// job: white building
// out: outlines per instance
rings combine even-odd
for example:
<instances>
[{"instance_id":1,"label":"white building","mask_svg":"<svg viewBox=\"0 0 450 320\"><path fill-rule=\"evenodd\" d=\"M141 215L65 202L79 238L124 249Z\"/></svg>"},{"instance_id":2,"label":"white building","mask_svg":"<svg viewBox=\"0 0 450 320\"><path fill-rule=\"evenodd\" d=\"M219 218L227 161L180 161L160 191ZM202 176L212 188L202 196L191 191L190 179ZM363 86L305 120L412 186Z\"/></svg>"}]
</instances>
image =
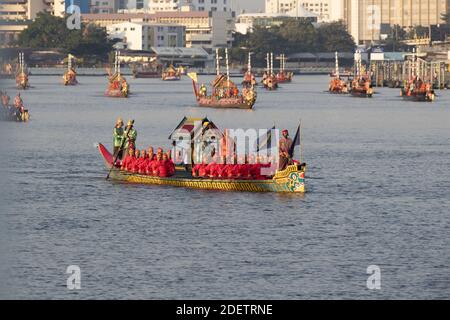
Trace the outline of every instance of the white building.
<instances>
[{"instance_id":1,"label":"white building","mask_svg":"<svg viewBox=\"0 0 450 320\"><path fill-rule=\"evenodd\" d=\"M119 43L115 47L119 49L140 50L148 51L153 47L185 47L185 27L178 25L137 22L125 22L107 26L108 35L110 39L120 39Z\"/></svg>"},{"instance_id":2,"label":"white building","mask_svg":"<svg viewBox=\"0 0 450 320\"><path fill-rule=\"evenodd\" d=\"M128 12L144 12L149 13L171 11L231 11L231 0L122 0L123 2L122 7Z\"/></svg>"},{"instance_id":3,"label":"white building","mask_svg":"<svg viewBox=\"0 0 450 320\"><path fill-rule=\"evenodd\" d=\"M276 14L281 14L289 12L295 9L297 2L296 0L266 0L265 3L265 13Z\"/></svg>"},{"instance_id":4,"label":"white building","mask_svg":"<svg viewBox=\"0 0 450 320\"><path fill-rule=\"evenodd\" d=\"M114 24L118 24L126 22L135 22L163 24L170 24L184 26L186 30L186 47L201 47L209 51L215 48L231 47L233 39L234 21L233 16L231 12L217 12L195 11L184 12L178 11L168 12L161 12L149 14L143 13L129 13L107 14L82 14L82 21L86 23L93 23L103 27L107 27Z\"/></svg>"},{"instance_id":5,"label":"white building","mask_svg":"<svg viewBox=\"0 0 450 320\"><path fill-rule=\"evenodd\" d=\"M300 12L304 9L315 14L318 18L318 22L326 22L342 20L344 19L344 0L266 0L266 13L271 13L286 14L295 15L296 10Z\"/></svg>"},{"instance_id":6,"label":"white building","mask_svg":"<svg viewBox=\"0 0 450 320\"><path fill-rule=\"evenodd\" d=\"M303 9L296 14L292 12L284 14L280 13L256 13L242 14L238 16L235 25L235 31L242 34L247 34L248 32L252 32L253 27L262 27L269 28L275 26L280 26L284 23L290 20L297 18L302 18L310 20L312 22L317 22L317 16L313 13Z\"/></svg>"}]
</instances>

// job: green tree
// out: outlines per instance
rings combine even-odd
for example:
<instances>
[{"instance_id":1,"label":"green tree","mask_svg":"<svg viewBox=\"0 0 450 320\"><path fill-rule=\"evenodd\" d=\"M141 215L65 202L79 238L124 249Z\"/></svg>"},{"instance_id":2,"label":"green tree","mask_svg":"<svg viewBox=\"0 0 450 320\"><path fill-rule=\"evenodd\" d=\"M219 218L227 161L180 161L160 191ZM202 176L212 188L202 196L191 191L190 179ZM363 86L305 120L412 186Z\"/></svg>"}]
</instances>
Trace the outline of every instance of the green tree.
<instances>
[{"instance_id":1,"label":"green tree","mask_svg":"<svg viewBox=\"0 0 450 320\"><path fill-rule=\"evenodd\" d=\"M286 47L286 53L304 52L307 51L313 52L317 51L318 47L318 32L310 21L305 19L300 19L298 20L290 20L285 23L279 28L278 33L283 39L282 44L281 42L282 47Z\"/></svg>"},{"instance_id":2,"label":"green tree","mask_svg":"<svg viewBox=\"0 0 450 320\"><path fill-rule=\"evenodd\" d=\"M395 25L390 27L390 31L388 36L382 43L382 44L385 49L385 51L406 51L409 47L402 42L406 40L407 34L407 33L404 28L398 25Z\"/></svg>"},{"instance_id":3,"label":"green tree","mask_svg":"<svg viewBox=\"0 0 450 320\"><path fill-rule=\"evenodd\" d=\"M19 34L18 45L33 48L55 48L59 49L64 53L71 53L82 56L87 55L95 56L103 58L107 57L108 52L112 50L113 42L107 38L107 34L105 29L94 25L90 25L82 24L81 30L71 30L67 28L65 19L51 15L50 13L39 13L36 19L30 24L28 28L24 30Z\"/></svg>"},{"instance_id":4,"label":"green tree","mask_svg":"<svg viewBox=\"0 0 450 320\"><path fill-rule=\"evenodd\" d=\"M341 22L334 22L330 23L325 23L320 26L317 30L318 34L318 51L329 52L339 51L346 52L352 52L355 47L355 43L353 37L349 34L345 25Z\"/></svg>"},{"instance_id":5,"label":"green tree","mask_svg":"<svg viewBox=\"0 0 450 320\"><path fill-rule=\"evenodd\" d=\"M262 67L266 65L266 53L271 52L278 54L283 53L287 54L301 52L313 52L324 51L328 52L341 51L353 51L355 44L351 36L347 31L345 26L341 23L334 23L322 24L319 28L315 28L313 24L307 19L292 19L279 26L265 27L255 27L251 32L246 35L236 35L234 45L236 49L232 49L232 57L233 61L244 62L248 51L254 52L253 59L255 66Z\"/></svg>"}]
</instances>

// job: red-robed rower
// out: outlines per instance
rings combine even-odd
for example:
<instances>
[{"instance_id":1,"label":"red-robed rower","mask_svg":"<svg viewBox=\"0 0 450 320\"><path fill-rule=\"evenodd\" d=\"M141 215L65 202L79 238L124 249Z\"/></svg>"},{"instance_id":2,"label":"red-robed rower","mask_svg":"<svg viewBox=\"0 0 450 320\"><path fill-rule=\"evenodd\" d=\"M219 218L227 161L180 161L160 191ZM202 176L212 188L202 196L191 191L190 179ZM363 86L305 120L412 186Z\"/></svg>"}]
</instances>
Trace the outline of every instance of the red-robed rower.
<instances>
[{"instance_id":1,"label":"red-robed rower","mask_svg":"<svg viewBox=\"0 0 450 320\"><path fill-rule=\"evenodd\" d=\"M131 168L132 163L134 162L135 154L133 149L129 149L128 153L129 154L125 156L125 158L122 163L121 168L123 170L130 170L127 168Z\"/></svg>"}]
</instances>

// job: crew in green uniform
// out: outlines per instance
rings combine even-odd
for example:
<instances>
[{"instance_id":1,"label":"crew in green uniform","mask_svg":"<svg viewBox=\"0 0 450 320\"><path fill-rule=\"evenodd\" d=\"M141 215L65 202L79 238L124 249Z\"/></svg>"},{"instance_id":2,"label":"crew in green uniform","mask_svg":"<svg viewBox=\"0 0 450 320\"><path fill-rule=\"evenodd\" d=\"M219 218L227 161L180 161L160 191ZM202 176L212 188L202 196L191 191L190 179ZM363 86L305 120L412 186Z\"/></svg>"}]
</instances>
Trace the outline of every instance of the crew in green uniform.
<instances>
[{"instance_id":1,"label":"crew in green uniform","mask_svg":"<svg viewBox=\"0 0 450 320\"><path fill-rule=\"evenodd\" d=\"M125 146L126 154L128 153L128 149L132 149L135 150L137 136L137 132L135 128L134 127L134 120L129 120L125 129L125 134L124 132L125 138Z\"/></svg>"},{"instance_id":2,"label":"crew in green uniform","mask_svg":"<svg viewBox=\"0 0 450 320\"><path fill-rule=\"evenodd\" d=\"M116 124L113 131L113 136L114 154L114 158L121 159L122 159L123 151L122 146L123 148L124 136L124 130L123 128L124 124L122 118L118 117Z\"/></svg>"}]
</instances>

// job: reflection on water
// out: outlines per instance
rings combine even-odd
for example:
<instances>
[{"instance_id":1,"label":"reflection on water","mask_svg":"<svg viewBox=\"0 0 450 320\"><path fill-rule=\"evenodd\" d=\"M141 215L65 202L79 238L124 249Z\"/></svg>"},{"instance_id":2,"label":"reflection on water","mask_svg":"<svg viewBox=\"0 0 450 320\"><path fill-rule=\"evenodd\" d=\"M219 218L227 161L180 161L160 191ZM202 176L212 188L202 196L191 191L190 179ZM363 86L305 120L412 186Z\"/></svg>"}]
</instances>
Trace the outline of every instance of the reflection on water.
<instances>
[{"instance_id":1,"label":"reflection on water","mask_svg":"<svg viewBox=\"0 0 450 320\"><path fill-rule=\"evenodd\" d=\"M372 99L361 99L323 93L327 86L327 76L299 76L276 92L268 93L259 89L257 105L253 111L202 109L195 106L191 81L165 83L156 79L130 79L132 94L128 100L105 98L106 77L80 77L78 87L63 87L56 76L30 78L33 88L23 93L24 101L31 113L31 121L25 124L1 123L1 129L10 149L1 165L8 171L9 209L1 214L12 240L13 267L5 297L46 298L287 298L446 298L450 287L448 246L450 197L450 94L444 90L436 103L426 104L401 101L397 90L383 89ZM169 147L169 132L186 116L207 116L221 128L267 128L275 124L294 133L300 118L303 124L304 159L308 164L307 195L258 194L193 190L166 187L119 184L104 180L107 173L94 145L97 141L111 146L114 121L119 116L136 119L139 147ZM82 274L82 290L74 294L66 289L66 267L79 264ZM373 264L381 266L382 290L375 292L366 289L366 267ZM11 95L17 93L11 81L5 86Z\"/></svg>"}]
</instances>

